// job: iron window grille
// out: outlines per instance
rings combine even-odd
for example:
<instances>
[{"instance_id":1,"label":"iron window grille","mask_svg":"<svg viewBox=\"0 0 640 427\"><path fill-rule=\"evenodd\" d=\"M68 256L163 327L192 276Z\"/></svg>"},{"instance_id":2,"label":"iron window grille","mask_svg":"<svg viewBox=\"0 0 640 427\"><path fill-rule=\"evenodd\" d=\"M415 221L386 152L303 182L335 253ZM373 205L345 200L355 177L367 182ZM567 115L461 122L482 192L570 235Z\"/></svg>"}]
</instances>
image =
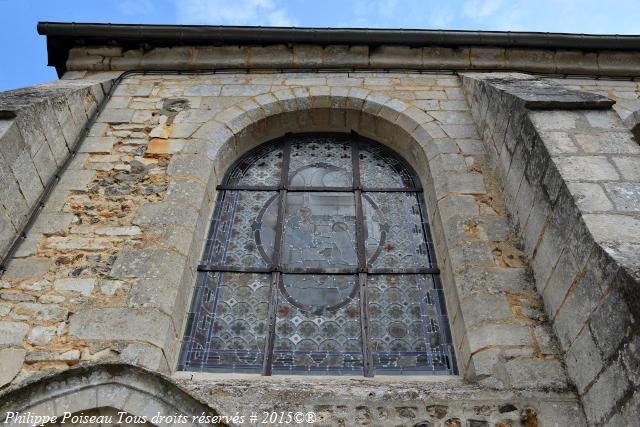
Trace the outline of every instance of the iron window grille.
<instances>
[{"instance_id":1,"label":"iron window grille","mask_svg":"<svg viewBox=\"0 0 640 427\"><path fill-rule=\"evenodd\" d=\"M230 167L219 190L183 340L178 369L192 371L259 372L266 376L273 373L346 375L403 374L457 374L446 309L422 193L417 176L406 162L383 145L355 134L317 133L313 134L289 134L251 150Z\"/></svg>"}]
</instances>

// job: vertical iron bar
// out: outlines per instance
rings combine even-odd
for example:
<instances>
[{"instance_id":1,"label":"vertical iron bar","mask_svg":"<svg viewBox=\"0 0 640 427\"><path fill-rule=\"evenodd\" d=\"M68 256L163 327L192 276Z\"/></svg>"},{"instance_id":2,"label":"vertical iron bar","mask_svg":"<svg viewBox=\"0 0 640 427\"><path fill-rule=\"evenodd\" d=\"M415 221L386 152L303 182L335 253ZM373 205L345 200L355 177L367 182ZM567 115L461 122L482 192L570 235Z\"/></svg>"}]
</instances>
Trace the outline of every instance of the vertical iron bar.
<instances>
[{"instance_id":1,"label":"vertical iron bar","mask_svg":"<svg viewBox=\"0 0 640 427\"><path fill-rule=\"evenodd\" d=\"M360 309L360 313L363 359L363 372L365 377L374 377L373 359L370 347L369 332L369 323L368 300L366 284L367 280L366 267L367 269L366 257L364 221L360 177L360 170L358 138L357 134L352 132L351 149L352 147L352 161L354 196L356 211L356 245L358 264L358 278Z\"/></svg>"},{"instance_id":2,"label":"vertical iron bar","mask_svg":"<svg viewBox=\"0 0 640 427\"><path fill-rule=\"evenodd\" d=\"M360 294L359 293L360 301L361 323L363 354L363 372L365 377L373 377L374 375L373 357L370 346L369 329L369 323L368 300L366 283L367 283L367 273L359 273L358 278Z\"/></svg>"},{"instance_id":3,"label":"vertical iron bar","mask_svg":"<svg viewBox=\"0 0 640 427\"><path fill-rule=\"evenodd\" d=\"M277 303L277 291L280 278L280 272L281 268L280 264L282 240L286 204L288 177L291 147L290 138L285 138L283 145L283 164L281 169L279 199L276 227L276 232L274 240L274 247L272 259L272 268L276 269L271 274L268 329L265 344L265 352L263 360L262 375L266 376L270 376L272 372L273 355L275 340L276 307Z\"/></svg>"},{"instance_id":4,"label":"vertical iron bar","mask_svg":"<svg viewBox=\"0 0 640 427\"><path fill-rule=\"evenodd\" d=\"M272 372L273 355L275 342L275 327L276 319L277 297L277 291L280 278L280 272L273 272L271 275L270 292L269 305L267 329L267 333L265 341L265 346L262 369L261 375L266 376L271 376Z\"/></svg>"}]
</instances>

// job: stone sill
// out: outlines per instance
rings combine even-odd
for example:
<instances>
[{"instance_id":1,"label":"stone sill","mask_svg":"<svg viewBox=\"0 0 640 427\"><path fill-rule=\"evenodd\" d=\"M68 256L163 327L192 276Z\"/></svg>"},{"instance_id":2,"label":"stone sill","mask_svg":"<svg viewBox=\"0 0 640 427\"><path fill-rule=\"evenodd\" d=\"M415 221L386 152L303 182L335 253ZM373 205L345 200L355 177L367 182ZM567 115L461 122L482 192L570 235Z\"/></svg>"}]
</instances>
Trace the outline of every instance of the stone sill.
<instances>
[{"instance_id":1,"label":"stone sill","mask_svg":"<svg viewBox=\"0 0 640 427\"><path fill-rule=\"evenodd\" d=\"M257 374L200 372L188 371L177 371L169 376L177 381L190 380L201 382L238 381L250 381L253 383L288 383L292 382L322 384L348 384L360 383L364 384L387 383L400 383L404 384L414 382L448 385L448 387L457 386L455 387L464 386L463 377L459 375L377 375L371 379L363 376L333 375L306 375L300 374L264 376Z\"/></svg>"}]
</instances>

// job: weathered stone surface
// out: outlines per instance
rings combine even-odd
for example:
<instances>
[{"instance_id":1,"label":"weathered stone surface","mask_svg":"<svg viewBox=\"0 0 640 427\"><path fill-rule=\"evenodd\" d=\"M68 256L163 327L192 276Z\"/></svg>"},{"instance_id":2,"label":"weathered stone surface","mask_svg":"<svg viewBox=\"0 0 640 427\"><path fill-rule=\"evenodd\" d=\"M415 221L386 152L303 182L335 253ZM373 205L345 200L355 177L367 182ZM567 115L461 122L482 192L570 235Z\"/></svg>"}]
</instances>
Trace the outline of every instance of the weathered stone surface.
<instances>
[{"instance_id":1,"label":"weathered stone surface","mask_svg":"<svg viewBox=\"0 0 640 427\"><path fill-rule=\"evenodd\" d=\"M619 399L623 396L628 389L629 382L619 361L610 365L606 368L587 392L583 395L586 416L590 423L595 424L602 421L609 412L616 404Z\"/></svg>"},{"instance_id":2,"label":"weathered stone surface","mask_svg":"<svg viewBox=\"0 0 640 427\"><path fill-rule=\"evenodd\" d=\"M0 388L11 382L19 372L22 366L22 363L25 357L26 351L21 348L5 348L0 350L0 365L3 369L0 369Z\"/></svg>"},{"instance_id":3,"label":"weathered stone surface","mask_svg":"<svg viewBox=\"0 0 640 427\"><path fill-rule=\"evenodd\" d=\"M6 271L3 276L4 279L19 279L17 280L26 279L32 277L42 276L49 270L50 260L45 258L30 258L26 259L14 259L10 262Z\"/></svg>"},{"instance_id":4,"label":"weathered stone surface","mask_svg":"<svg viewBox=\"0 0 640 427\"><path fill-rule=\"evenodd\" d=\"M619 175L610 161L606 157L598 156L580 157L576 156L559 158L556 161L559 169L564 178L569 181L600 181L615 180L619 179ZM586 175L585 171L590 171Z\"/></svg>"},{"instance_id":5,"label":"weathered stone surface","mask_svg":"<svg viewBox=\"0 0 640 427\"><path fill-rule=\"evenodd\" d=\"M175 334L169 317L154 309L101 308L81 310L71 316L69 322L69 334L73 337L84 340L141 341L149 342L162 349L168 340L174 338Z\"/></svg>"},{"instance_id":6,"label":"weathered stone surface","mask_svg":"<svg viewBox=\"0 0 640 427\"><path fill-rule=\"evenodd\" d=\"M142 277L154 278L161 277L166 279L178 281L182 273L185 261L184 257L172 252L165 250L144 250L142 251L123 251L117 259L112 268L110 275L115 278L144 278Z\"/></svg>"},{"instance_id":7,"label":"weathered stone surface","mask_svg":"<svg viewBox=\"0 0 640 427\"><path fill-rule=\"evenodd\" d=\"M77 362L80 358L81 354L79 350L71 350L63 352L48 351L42 352L32 352L28 353L25 359L25 363L50 362Z\"/></svg>"},{"instance_id":8,"label":"weathered stone surface","mask_svg":"<svg viewBox=\"0 0 640 427\"><path fill-rule=\"evenodd\" d=\"M45 346L51 342L56 331L57 327L55 326L35 326L30 332L27 340L29 344L36 346Z\"/></svg>"},{"instance_id":9,"label":"weathered stone surface","mask_svg":"<svg viewBox=\"0 0 640 427\"><path fill-rule=\"evenodd\" d=\"M0 345L21 345L23 340L26 336L29 328L26 323L10 322L0 322Z\"/></svg>"},{"instance_id":10,"label":"weathered stone surface","mask_svg":"<svg viewBox=\"0 0 640 427\"><path fill-rule=\"evenodd\" d=\"M19 320L46 321L56 321L65 320L68 314L68 310L56 304L44 304L21 302L15 306L12 312L12 318Z\"/></svg>"},{"instance_id":11,"label":"weathered stone surface","mask_svg":"<svg viewBox=\"0 0 640 427\"><path fill-rule=\"evenodd\" d=\"M82 295L87 296L91 295L92 291L96 284L96 279L92 278L67 278L63 279L59 279L55 280L54 284L54 288L59 291L65 292L66 291L77 292Z\"/></svg>"}]
</instances>

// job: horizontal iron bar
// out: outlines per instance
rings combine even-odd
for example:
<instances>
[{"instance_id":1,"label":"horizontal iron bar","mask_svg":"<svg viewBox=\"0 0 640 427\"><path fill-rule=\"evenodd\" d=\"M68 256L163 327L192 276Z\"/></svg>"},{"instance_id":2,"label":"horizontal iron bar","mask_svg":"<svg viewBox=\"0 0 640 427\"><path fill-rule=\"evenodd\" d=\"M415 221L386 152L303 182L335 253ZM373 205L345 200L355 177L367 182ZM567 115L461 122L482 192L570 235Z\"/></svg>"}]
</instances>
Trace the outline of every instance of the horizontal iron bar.
<instances>
[{"instance_id":1,"label":"horizontal iron bar","mask_svg":"<svg viewBox=\"0 0 640 427\"><path fill-rule=\"evenodd\" d=\"M360 190L363 192L421 192L422 190L414 187L402 188L391 187L375 188L365 187L361 188L357 187L301 187L297 186L293 187L265 186L244 186L240 185L236 186L230 185L219 185L215 188L219 191L273 191L286 190L289 192L352 192L356 190Z\"/></svg>"},{"instance_id":2,"label":"horizontal iron bar","mask_svg":"<svg viewBox=\"0 0 640 427\"><path fill-rule=\"evenodd\" d=\"M224 266L212 264L201 264L197 266L197 271L214 272L258 273L265 273L280 272L284 274L326 274L347 275L351 274L355 275L359 272L357 268L343 268L339 269L323 268L306 268L302 269L293 268L259 267L254 267ZM390 268L367 268L364 272L371 274L385 275L392 274L429 274L436 275L440 274L439 268L418 267L420 268L388 269Z\"/></svg>"}]
</instances>

